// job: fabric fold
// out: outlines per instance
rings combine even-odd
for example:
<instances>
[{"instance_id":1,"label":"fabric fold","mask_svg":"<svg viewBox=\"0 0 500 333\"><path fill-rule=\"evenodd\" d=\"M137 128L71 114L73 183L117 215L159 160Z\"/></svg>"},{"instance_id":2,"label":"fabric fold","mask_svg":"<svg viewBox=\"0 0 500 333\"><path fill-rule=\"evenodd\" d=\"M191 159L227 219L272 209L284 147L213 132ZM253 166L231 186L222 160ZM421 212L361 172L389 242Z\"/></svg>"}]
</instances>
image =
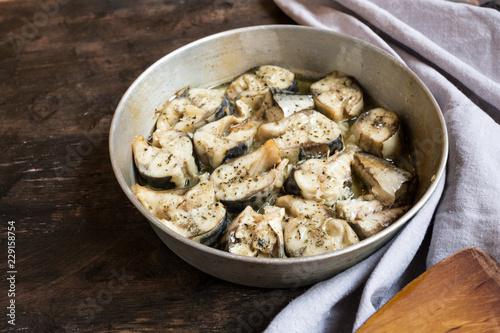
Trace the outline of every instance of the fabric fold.
<instances>
[{"instance_id":1,"label":"fabric fold","mask_svg":"<svg viewBox=\"0 0 500 333\"><path fill-rule=\"evenodd\" d=\"M290 17L300 24L331 30L357 37L379 47L393 55L417 74L433 94L444 114L449 136L449 156L445 180L441 180L431 198L393 240L369 258L334 277L315 285L280 312L269 325L266 332L349 332L357 329L390 298L421 273L412 266L417 260L420 267L428 268L460 249L475 245L500 260L500 197L500 124L500 63L496 60L500 51L500 12L463 3L440 0L402 0L398 1L366 0L275 0L276 4ZM415 257L420 246L428 247L427 258ZM422 244L428 228L433 232L426 235L430 238L430 246ZM346 314L353 309L357 309L356 315Z\"/></svg>"}]
</instances>

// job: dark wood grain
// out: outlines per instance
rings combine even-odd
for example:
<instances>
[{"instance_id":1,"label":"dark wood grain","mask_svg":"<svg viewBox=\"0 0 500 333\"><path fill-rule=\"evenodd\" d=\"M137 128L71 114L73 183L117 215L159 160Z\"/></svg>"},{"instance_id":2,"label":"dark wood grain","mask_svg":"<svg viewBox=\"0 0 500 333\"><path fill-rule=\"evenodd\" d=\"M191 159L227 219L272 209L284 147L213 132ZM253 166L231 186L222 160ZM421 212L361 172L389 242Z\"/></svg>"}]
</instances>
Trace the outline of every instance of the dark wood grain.
<instances>
[{"instance_id":1,"label":"dark wood grain","mask_svg":"<svg viewBox=\"0 0 500 333\"><path fill-rule=\"evenodd\" d=\"M164 55L190 42L211 34L234 28L264 24L294 24L270 1L194 1L145 1L9 0L0 2L0 183L0 209L2 228L0 272L3 278L7 271L7 221L14 221L16 229L16 326L8 325L5 315L7 283L1 284L0 297L1 309L0 330L13 329L25 332L52 332L67 331L260 332L289 301L302 293L306 289L280 290L250 288L229 283L209 276L188 265L171 252L154 233L146 221L128 201L115 180L108 157L108 132L114 109L126 89L141 72Z\"/></svg>"}]
</instances>

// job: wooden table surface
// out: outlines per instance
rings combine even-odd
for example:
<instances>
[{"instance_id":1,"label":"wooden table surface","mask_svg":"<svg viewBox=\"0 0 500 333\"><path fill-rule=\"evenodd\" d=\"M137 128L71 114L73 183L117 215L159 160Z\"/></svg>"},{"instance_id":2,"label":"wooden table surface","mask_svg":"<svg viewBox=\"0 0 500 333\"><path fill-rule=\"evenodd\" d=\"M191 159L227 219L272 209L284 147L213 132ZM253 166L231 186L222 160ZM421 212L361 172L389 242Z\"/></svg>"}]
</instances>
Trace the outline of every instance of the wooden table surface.
<instances>
[{"instance_id":1,"label":"wooden table surface","mask_svg":"<svg viewBox=\"0 0 500 333\"><path fill-rule=\"evenodd\" d=\"M188 265L170 251L155 234L145 219L129 202L114 177L108 154L108 132L115 107L130 84L149 66L167 53L207 35L235 28L265 24L294 24L291 20L269 0L184 1L52 0L0 0L0 150L1 275L0 294L0 331L11 330L26 332L102 331L201 332L260 332L281 309L307 289L279 290L244 287L214 278Z\"/></svg>"}]
</instances>

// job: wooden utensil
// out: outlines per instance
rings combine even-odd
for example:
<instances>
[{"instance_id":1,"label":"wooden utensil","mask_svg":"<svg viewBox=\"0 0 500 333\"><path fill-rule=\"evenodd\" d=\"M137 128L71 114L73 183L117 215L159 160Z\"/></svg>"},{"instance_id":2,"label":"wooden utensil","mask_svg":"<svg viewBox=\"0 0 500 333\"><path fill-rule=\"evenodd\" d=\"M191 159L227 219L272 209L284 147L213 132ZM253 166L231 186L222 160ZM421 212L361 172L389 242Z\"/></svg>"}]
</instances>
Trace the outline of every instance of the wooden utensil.
<instances>
[{"instance_id":1,"label":"wooden utensil","mask_svg":"<svg viewBox=\"0 0 500 333\"><path fill-rule=\"evenodd\" d=\"M383 306L371 317L364 324L357 332L431 332L435 333L444 332L500 332L500 264L493 259L489 254L475 247L468 247L446 258L434 266L410 283Z\"/></svg>"}]
</instances>

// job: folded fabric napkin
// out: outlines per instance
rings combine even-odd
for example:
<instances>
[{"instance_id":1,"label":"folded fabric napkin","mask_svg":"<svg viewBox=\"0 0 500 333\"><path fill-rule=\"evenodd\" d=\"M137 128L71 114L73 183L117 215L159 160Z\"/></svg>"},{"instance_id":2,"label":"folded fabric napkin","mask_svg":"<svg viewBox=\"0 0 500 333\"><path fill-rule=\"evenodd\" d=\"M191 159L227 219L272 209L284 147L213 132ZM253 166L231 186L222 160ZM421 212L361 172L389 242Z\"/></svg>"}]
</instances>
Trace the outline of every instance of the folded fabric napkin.
<instances>
[{"instance_id":1,"label":"folded fabric napkin","mask_svg":"<svg viewBox=\"0 0 500 333\"><path fill-rule=\"evenodd\" d=\"M475 246L487 252L500 262L500 60L500 12L493 9L470 5L479 1L409 0L390 1L382 0L275 0L276 4L290 17L300 24L333 30L359 38L380 47L399 59L418 75L434 95L444 114L449 134L449 155L446 175L430 199L393 240L369 258L329 280L317 284L292 302L273 319L265 332L354 332L380 307L420 273L455 252L468 246ZM414 257L428 230L432 232L430 242L423 245L427 258Z\"/></svg>"}]
</instances>

